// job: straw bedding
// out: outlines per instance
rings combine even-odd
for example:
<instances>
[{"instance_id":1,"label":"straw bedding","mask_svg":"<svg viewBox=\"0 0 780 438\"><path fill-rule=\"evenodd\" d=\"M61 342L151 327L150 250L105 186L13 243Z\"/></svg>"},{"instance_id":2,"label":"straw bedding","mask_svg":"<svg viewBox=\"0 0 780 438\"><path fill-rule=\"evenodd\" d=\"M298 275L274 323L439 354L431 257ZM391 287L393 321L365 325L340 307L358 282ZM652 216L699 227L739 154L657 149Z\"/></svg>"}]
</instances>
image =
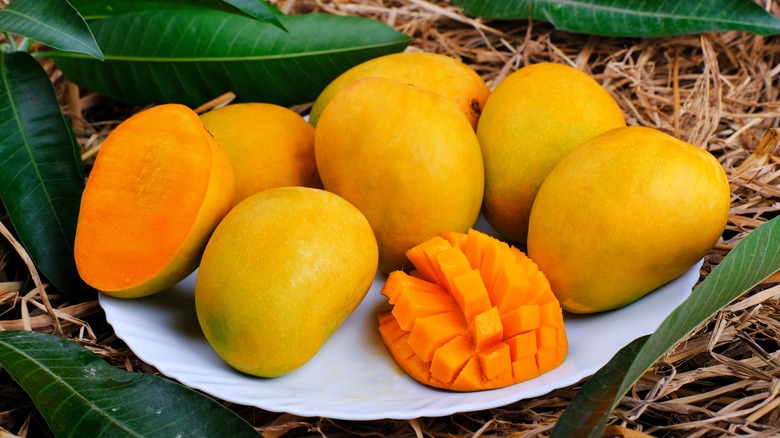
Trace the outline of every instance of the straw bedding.
<instances>
[{"instance_id":1,"label":"straw bedding","mask_svg":"<svg viewBox=\"0 0 780 438\"><path fill-rule=\"evenodd\" d=\"M732 183L732 204L727 228L720 242L706 257L700 273L703 279L743 237L780 211L780 131L777 127L780 114L780 39L735 32L651 39L593 37L560 32L546 23L482 21L466 17L445 1L406 0L320 1L279 0L275 4L290 15L314 11L371 17L383 21L414 38L410 49L447 54L470 64L492 86L522 65L544 61L566 63L590 73L618 100L630 124L654 127L709 150L721 161ZM649 371L626 396L610 419L612 436L779 436L780 428L780 275L775 274L719 313L670 352ZM354 422L274 413L247 406L230 405L266 436L545 436L578 389L576 385L496 409L437 418ZM0 329L30 329L59 334L78 341L118 367L155 374L156 369L139 361L113 333L96 301L73 305L57 295L20 283L30 272L6 231L0 241ZM93 159L100 143L117 123L139 109L112 102L68 82L52 63L43 61L57 90L66 114L73 121L86 163ZM49 435L45 424L25 393L0 370L0 437ZM780 17L780 6L770 0L759 2ZM4 212L1 223L9 226Z\"/></svg>"}]
</instances>

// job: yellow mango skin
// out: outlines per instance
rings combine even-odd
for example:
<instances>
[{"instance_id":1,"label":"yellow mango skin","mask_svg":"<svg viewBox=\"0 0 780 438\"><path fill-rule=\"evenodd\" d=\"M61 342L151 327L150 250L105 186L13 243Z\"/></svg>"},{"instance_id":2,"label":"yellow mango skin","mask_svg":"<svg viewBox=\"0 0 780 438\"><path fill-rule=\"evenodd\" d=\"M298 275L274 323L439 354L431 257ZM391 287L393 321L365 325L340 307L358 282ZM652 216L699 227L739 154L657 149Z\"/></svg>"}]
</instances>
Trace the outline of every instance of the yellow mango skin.
<instances>
[{"instance_id":1,"label":"yellow mango skin","mask_svg":"<svg viewBox=\"0 0 780 438\"><path fill-rule=\"evenodd\" d=\"M198 320L208 342L225 361L239 371L260 377L275 377L289 373L307 363L364 298L376 275L378 254L374 235L366 219L355 207L336 195L319 189L298 187L271 188L251 196L235 206L216 229L205 250L195 285L195 301Z\"/></svg>"},{"instance_id":2,"label":"yellow mango skin","mask_svg":"<svg viewBox=\"0 0 780 438\"><path fill-rule=\"evenodd\" d=\"M453 101L468 118L475 130L482 110L490 92L488 86L471 67L451 57L445 55L425 52L402 52L374 58L349 69L334 80L323 90L314 103L308 119L312 125L317 126L321 113L336 93L356 80L369 77L381 77L412 85L435 92Z\"/></svg>"},{"instance_id":3,"label":"yellow mango skin","mask_svg":"<svg viewBox=\"0 0 780 438\"><path fill-rule=\"evenodd\" d=\"M574 313L593 313L622 307L681 275L711 250L726 226L730 202L730 189L724 169L710 153L657 130L643 127L623 127L597 136L570 153L549 175L539 191L531 213L528 240L528 254L545 274L564 309Z\"/></svg>"},{"instance_id":4,"label":"yellow mango skin","mask_svg":"<svg viewBox=\"0 0 780 438\"><path fill-rule=\"evenodd\" d=\"M626 122L619 106L609 93L587 74L567 65L550 63L540 63L524 67L514 72L501 81L493 91L484 108L477 131L484 158L486 182L483 213L488 223L505 238L520 244L526 243L529 217L535 196L544 179L561 159L585 141L596 135L611 129L625 126Z\"/></svg>"},{"instance_id":5,"label":"yellow mango skin","mask_svg":"<svg viewBox=\"0 0 780 438\"><path fill-rule=\"evenodd\" d=\"M233 167L236 181L236 191L235 204L255 193L273 187L294 186L321 187L314 157L314 128L295 112L287 108L273 104L259 103L241 103L229 105L206 112L199 117L226 153Z\"/></svg>"},{"instance_id":6,"label":"yellow mango skin","mask_svg":"<svg viewBox=\"0 0 780 438\"><path fill-rule=\"evenodd\" d=\"M465 116L448 100L432 92L384 78L366 78L354 83L335 96L322 115L315 133L315 150L319 172L325 188L344 197L364 213L375 232L379 248L379 268L387 273L410 266L405 253L410 248L446 231L466 232L475 222L479 214L484 186L484 174L481 155L475 133Z\"/></svg>"}]
</instances>

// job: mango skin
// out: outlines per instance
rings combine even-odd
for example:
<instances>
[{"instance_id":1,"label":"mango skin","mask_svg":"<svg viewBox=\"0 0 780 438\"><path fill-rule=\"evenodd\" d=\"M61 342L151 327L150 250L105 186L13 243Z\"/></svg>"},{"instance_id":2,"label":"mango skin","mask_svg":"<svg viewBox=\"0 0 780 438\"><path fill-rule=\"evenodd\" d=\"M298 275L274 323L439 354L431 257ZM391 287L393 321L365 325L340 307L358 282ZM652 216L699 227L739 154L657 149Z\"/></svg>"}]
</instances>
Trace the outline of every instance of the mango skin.
<instances>
[{"instance_id":1,"label":"mango skin","mask_svg":"<svg viewBox=\"0 0 780 438\"><path fill-rule=\"evenodd\" d=\"M567 65L551 63L540 63L523 67L503 79L493 91L485 105L478 127L477 133L483 153L486 180L483 213L488 223L505 238L519 244L525 244L528 230L528 221L535 196L545 178L561 159L585 141L600 133L626 125L624 115L614 98L597 82L587 74Z\"/></svg>"},{"instance_id":2,"label":"mango skin","mask_svg":"<svg viewBox=\"0 0 780 438\"><path fill-rule=\"evenodd\" d=\"M235 369L255 376L274 377L289 373L307 363L364 298L376 275L378 254L373 232L365 218L355 207L336 195L319 189L299 187L271 188L249 197L232 209L216 229L205 250L196 281L195 298L197 316L205 337L217 353Z\"/></svg>"},{"instance_id":3,"label":"mango skin","mask_svg":"<svg viewBox=\"0 0 780 438\"><path fill-rule=\"evenodd\" d=\"M314 103L309 115L309 122L316 127L322 112L336 93L357 80L369 77L381 77L416 86L434 92L452 101L468 118L474 129L476 129L481 112L491 91L475 70L466 64L446 55L424 52L401 52L375 58L354 66L335 79L323 90Z\"/></svg>"},{"instance_id":4,"label":"mango skin","mask_svg":"<svg viewBox=\"0 0 780 438\"><path fill-rule=\"evenodd\" d=\"M430 91L384 78L367 78L355 82L337 94L323 113L315 132L315 152L319 173L325 188L345 198L363 212L375 232L379 248L379 267L385 273L411 266L405 254L408 249L446 231L466 232L476 221L479 214L484 186L484 174L481 154L476 136L467 119L452 102Z\"/></svg>"},{"instance_id":5,"label":"mango skin","mask_svg":"<svg viewBox=\"0 0 780 438\"><path fill-rule=\"evenodd\" d=\"M591 313L615 309L629 304L687 271L711 249L721 236L726 225L730 203L730 189L723 167L710 153L657 130L636 126L620 128L594 137L564 158L549 175L539 191L531 213L528 240L528 253L547 277L564 310L575 313Z\"/></svg>"},{"instance_id":6,"label":"mango skin","mask_svg":"<svg viewBox=\"0 0 780 438\"><path fill-rule=\"evenodd\" d=\"M235 204L255 193L272 187L297 186L321 188L314 155L314 128L302 117L290 109L273 104L248 102L229 105L206 112L200 116L205 126L226 153L234 170L236 185Z\"/></svg>"}]
</instances>

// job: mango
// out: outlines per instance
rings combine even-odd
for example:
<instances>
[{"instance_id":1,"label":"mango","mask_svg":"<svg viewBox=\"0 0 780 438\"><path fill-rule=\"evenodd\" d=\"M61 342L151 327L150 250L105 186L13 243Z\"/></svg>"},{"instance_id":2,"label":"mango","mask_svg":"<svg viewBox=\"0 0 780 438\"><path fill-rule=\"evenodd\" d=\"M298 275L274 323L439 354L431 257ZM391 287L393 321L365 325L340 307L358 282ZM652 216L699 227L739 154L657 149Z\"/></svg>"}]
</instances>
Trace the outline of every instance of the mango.
<instances>
[{"instance_id":1,"label":"mango","mask_svg":"<svg viewBox=\"0 0 780 438\"><path fill-rule=\"evenodd\" d=\"M539 63L524 67L512 73L500 82L489 97L480 119L477 133L483 153L486 177L483 214L488 223L505 238L519 244L526 243L529 216L537 191L548 174L562 158L591 137L614 128L625 126L625 120L620 108L611 95L590 76L570 66L551 63Z\"/></svg>"},{"instance_id":2,"label":"mango","mask_svg":"<svg viewBox=\"0 0 780 438\"><path fill-rule=\"evenodd\" d=\"M74 246L74 256L79 274L86 283L108 295L123 298L134 298L158 293L181 281L195 270L211 233L233 205L235 189L234 175L230 161L193 110L180 104L166 104L153 107L138 113L119 124L104 141L89 176L81 201Z\"/></svg>"},{"instance_id":3,"label":"mango","mask_svg":"<svg viewBox=\"0 0 780 438\"><path fill-rule=\"evenodd\" d=\"M308 362L364 298L376 275L378 254L373 232L365 217L351 204L334 194L319 189L300 187L270 188L249 197L234 207L218 226L208 243L196 278L195 301L198 321L208 342L226 362L239 371L261 377L277 377L291 372Z\"/></svg>"},{"instance_id":4,"label":"mango","mask_svg":"<svg viewBox=\"0 0 780 438\"><path fill-rule=\"evenodd\" d=\"M401 369L419 382L435 387L455 391L475 391L503 387L535 378L560 365L568 354L568 342L562 311L544 275L522 251L488 235L472 229L466 234L449 232L425 242L409 251L409 256L416 269L414 276L398 271L391 272L381 291L392 307L378 313L379 331L385 346Z\"/></svg>"},{"instance_id":5,"label":"mango","mask_svg":"<svg viewBox=\"0 0 780 438\"><path fill-rule=\"evenodd\" d=\"M573 151L554 168L540 188L531 212L528 239L528 254L545 274L564 309L574 313L592 313L623 307L687 271L711 249L723 233L729 212L730 190L724 169L716 159L707 151L654 129L633 126L620 128L596 136Z\"/></svg>"},{"instance_id":6,"label":"mango","mask_svg":"<svg viewBox=\"0 0 780 438\"><path fill-rule=\"evenodd\" d=\"M446 55L423 52L401 52L378 57L359 64L346 71L335 79L323 90L314 103L309 115L310 123L317 126L321 113L336 93L356 80L369 77L381 77L412 85L435 92L452 101L468 118L473 128L476 128L482 109L490 93L488 86L475 70L466 64Z\"/></svg>"},{"instance_id":7,"label":"mango","mask_svg":"<svg viewBox=\"0 0 780 438\"><path fill-rule=\"evenodd\" d=\"M479 214L484 186L484 174L481 154L476 136L467 118L450 100L430 91L384 78L367 78L355 82L335 95L321 117L315 132L315 152L319 173L325 189L340 195L357 207L367 218L375 233L379 247L379 266L384 273L410 266L405 254L408 249L447 231L466 232L475 222Z\"/></svg>"},{"instance_id":8,"label":"mango","mask_svg":"<svg viewBox=\"0 0 780 438\"><path fill-rule=\"evenodd\" d=\"M204 124L225 152L233 167L236 181L235 205L250 195L269 188L291 186L321 187L314 157L314 128L302 117L290 109L278 105L263 103L238 103L211 110L200 116Z\"/></svg>"}]
</instances>

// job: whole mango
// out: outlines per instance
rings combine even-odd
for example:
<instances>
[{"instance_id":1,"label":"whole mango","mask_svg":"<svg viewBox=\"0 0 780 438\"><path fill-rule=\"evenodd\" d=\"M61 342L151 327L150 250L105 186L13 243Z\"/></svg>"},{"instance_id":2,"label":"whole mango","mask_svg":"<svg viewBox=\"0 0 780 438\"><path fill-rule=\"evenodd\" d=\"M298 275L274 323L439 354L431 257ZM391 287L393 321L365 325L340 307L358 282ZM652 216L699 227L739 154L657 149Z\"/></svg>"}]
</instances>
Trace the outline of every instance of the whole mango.
<instances>
[{"instance_id":1,"label":"whole mango","mask_svg":"<svg viewBox=\"0 0 780 438\"><path fill-rule=\"evenodd\" d=\"M531 212L528 239L528 253L547 277L563 308L573 313L589 313L609 310L625 306L682 274L704 256L720 238L726 225L730 202L730 189L723 167L709 152L654 129L634 126L615 129L594 137L566 156L553 170L541 186Z\"/></svg>"},{"instance_id":2,"label":"whole mango","mask_svg":"<svg viewBox=\"0 0 780 438\"><path fill-rule=\"evenodd\" d=\"M310 113L310 122L316 127L322 112L335 94L356 80L371 77L381 77L416 86L434 92L452 101L468 118L473 128L476 128L482 109L490 93L488 86L470 66L447 55L424 52L402 52L383 56L366 61L351 68L332 81L321 93L314 103Z\"/></svg>"},{"instance_id":3,"label":"whole mango","mask_svg":"<svg viewBox=\"0 0 780 438\"><path fill-rule=\"evenodd\" d=\"M308 362L364 298L377 272L377 245L371 228L365 218L355 207L336 195L319 189L299 187L270 188L249 197L234 207L218 226L206 247L196 281L195 298L197 316L205 337L214 349L228 364L245 373L265 377L274 377L286 374Z\"/></svg>"},{"instance_id":4,"label":"whole mango","mask_svg":"<svg viewBox=\"0 0 780 438\"><path fill-rule=\"evenodd\" d=\"M529 215L536 193L547 175L564 156L588 139L610 129L625 126L625 120L620 108L611 95L587 74L567 65L550 63L540 63L523 67L503 79L493 91L486 104L479 122L477 133L483 151L486 183L483 213L489 224L505 238L521 244L526 242Z\"/></svg>"},{"instance_id":5,"label":"whole mango","mask_svg":"<svg viewBox=\"0 0 780 438\"><path fill-rule=\"evenodd\" d=\"M466 232L475 222L479 214L484 185L484 174L481 154L476 136L467 119L453 103L437 94L412 85L405 85L386 78L367 78L355 82L335 95L321 117L315 133L315 152L319 173L325 188L345 198L363 212L375 232L379 248L379 268L386 272L410 266L405 254L408 249L446 231Z\"/></svg>"},{"instance_id":6,"label":"whole mango","mask_svg":"<svg viewBox=\"0 0 780 438\"><path fill-rule=\"evenodd\" d=\"M290 109L273 104L252 102L232 104L209 111L200 116L202 121L228 156L235 173L236 185L235 204L255 193L269 188L291 186L321 187L317 172L314 154L314 128L302 117Z\"/></svg>"}]
</instances>

